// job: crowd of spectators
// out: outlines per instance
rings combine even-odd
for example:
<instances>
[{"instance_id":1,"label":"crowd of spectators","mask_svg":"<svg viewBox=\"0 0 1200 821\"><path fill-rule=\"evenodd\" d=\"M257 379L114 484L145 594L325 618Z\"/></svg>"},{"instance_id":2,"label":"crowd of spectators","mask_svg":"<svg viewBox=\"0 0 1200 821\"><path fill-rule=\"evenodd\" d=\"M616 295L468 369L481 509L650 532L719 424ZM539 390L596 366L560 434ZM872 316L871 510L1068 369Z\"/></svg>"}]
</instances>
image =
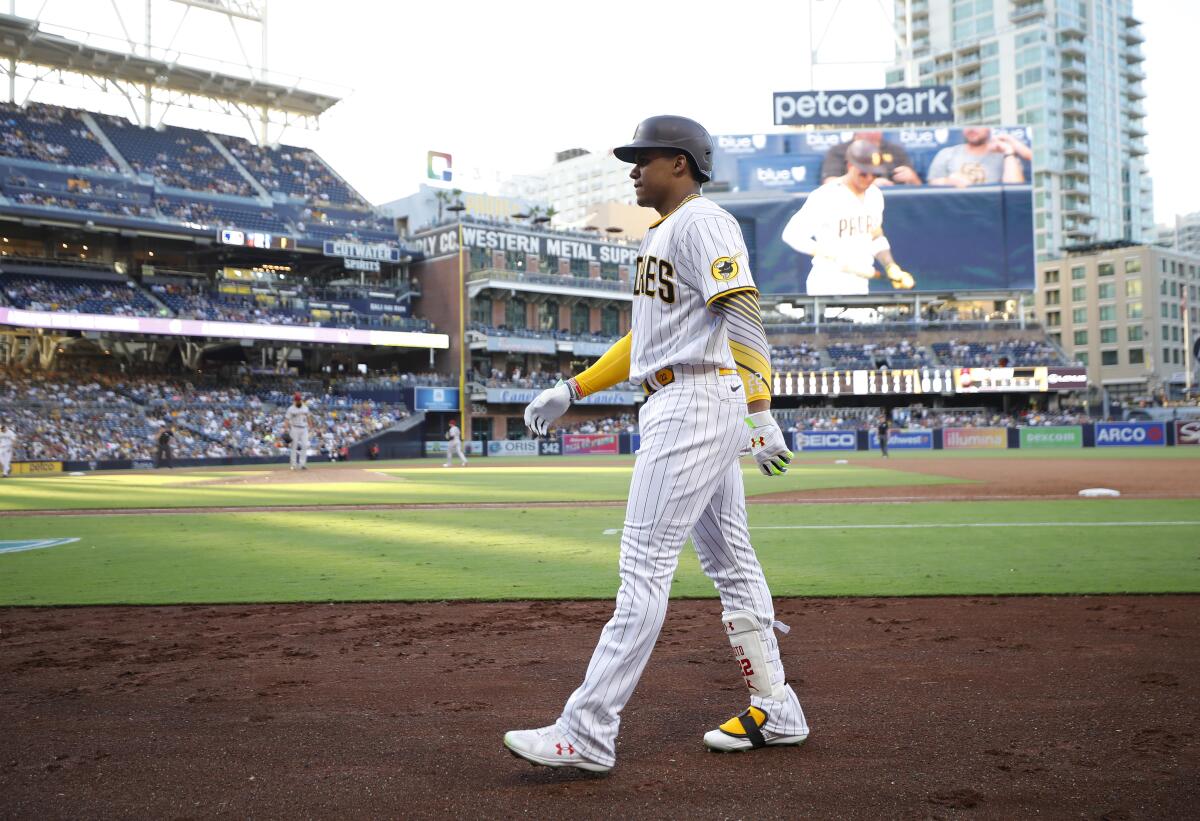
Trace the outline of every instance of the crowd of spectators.
<instances>
[{"instance_id":1,"label":"crowd of spectators","mask_svg":"<svg viewBox=\"0 0 1200 821\"><path fill-rule=\"evenodd\" d=\"M822 366L820 349L805 342L796 345L776 346L771 346L771 362L773 370L780 371L819 370Z\"/></svg>"},{"instance_id":2,"label":"crowd of spectators","mask_svg":"<svg viewBox=\"0 0 1200 821\"><path fill-rule=\"evenodd\" d=\"M554 426L554 430L559 433L570 434L607 434L634 433L638 432L638 420L636 414L624 413L614 417L610 417L599 419L591 419L569 424Z\"/></svg>"},{"instance_id":3,"label":"crowd of spectators","mask_svg":"<svg viewBox=\"0 0 1200 821\"><path fill-rule=\"evenodd\" d=\"M230 151L265 188L300 197L309 202L316 203L328 202L366 207L367 203L355 194L316 153L308 149L289 146L261 146L237 137L221 137Z\"/></svg>"},{"instance_id":4,"label":"crowd of spectators","mask_svg":"<svg viewBox=\"0 0 1200 821\"><path fill-rule=\"evenodd\" d=\"M1001 342L952 341L933 343L932 348L943 364L968 367L985 367L1066 364L1055 347L1047 342L1036 340L1021 340Z\"/></svg>"},{"instance_id":5,"label":"crowd of spectators","mask_svg":"<svg viewBox=\"0 0 1200 821\"><path fill-rule=\"evenodd\" d=\"M90 167L114 173L117 168L85 123L80 120L77 113L57 106L35 103L20 107L10 103L0 103L0 154L25 159L55 164L69 164Z\"/></svg>"},{"instance_id":6,"label":"crowd of spectators","mask_svg":"<svg viewBox=\"0 0 1200 821\"><path fill-rule=\"evenodd\" d=\"M555 329L543 330L511 328L505 325L495 326L486 325L481 323L470 323L468 330L478 332L489 336L531 338L536 339L551 339L561 341L578 341L602 343L611 345L616 342L618 338L612 336L587 332L574 332Z\"/></svg>"},{"instance_id":7,"label":"crowd of spectators","mask_svg":"<svg viewBox=\"0 0 1200 821\"><path fill-rule=\"evenodd\" d=\"M152 459L157 435L168 423L174 426L173 450L175 458L270 457L286 453L281 437L284 404L263 400L250 391L227 385L204 385L161 377L106 375L87 377L50 373L25 374L15 370L5 370L0 388L0 418L17 432L16 446L18 458L65 460L119 459ZM318 395L308 400L312 416L311 450L332 454L387 428L409 415L406 407L399 403L379 403Z\"/></svg>"},{"instance_id":8,"label":"crowd of spectators","mask_svg":"<svg viewBox=\"0 0 1200 821\"><path fill-rule=\"evenodd\" d=\"M66 278L3 274L0 278L0 288L13 306L21 309L75 313L106 314L125 316L144 316L155 314L155 305L131 283L100 280L78 280Z\"/></svg>"}]
</instances>

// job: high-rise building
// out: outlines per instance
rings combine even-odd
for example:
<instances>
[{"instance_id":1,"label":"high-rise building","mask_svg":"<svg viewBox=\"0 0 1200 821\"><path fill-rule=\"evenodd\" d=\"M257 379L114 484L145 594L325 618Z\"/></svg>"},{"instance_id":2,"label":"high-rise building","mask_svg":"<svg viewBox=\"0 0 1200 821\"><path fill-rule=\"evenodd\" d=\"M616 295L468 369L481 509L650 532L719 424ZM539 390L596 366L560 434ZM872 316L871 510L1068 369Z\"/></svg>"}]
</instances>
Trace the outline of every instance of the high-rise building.
<instances>
[{"instance_id":1,"label":"high-rise building","mask_svg":"<svg viewBox=\"0 0 1200 821\"><path fill-rule=\"evenodd\" d=\"M502 194L536 203L541 203L555 208L555 223L571 227L585 228L588 218L601 203L612 202L636 205L632 184L628 176L632 166L622 162L610 153L596 154L580 149L558 152L555 163L543 172L515 177L502 185Z\"/></svg>"},{"instance_id":2,"label":"high-rise building","mask_svg":"<svg viewBox=\"0 0 1200 821\"><path fill-rule=\"evenodd\" d=\"M1061 254L1064 248L1102 241L1154 241L1151 188L1145 165L1143 37L1130 0L895 0L896 28L900 43L910 43L887 73L888 85L951 85L954 91L956 120L960 124L1025 124L1034 128L1035 210L1036 252L1042 260Z\"/></svg>"},{"instance_id":3,"label":"high-rise building","mask_svg":"<svg viewBox=\"0 0 1200 821\"><path fill-rule=\"evenodd\" d=\"M1194 212L1190 214L1177 216L1173 224L1160 224L1155 226L1156 237L1155 244L1174 249L1182 253L1200 257L1200 212Z\"/></svg>"}]
</instances>

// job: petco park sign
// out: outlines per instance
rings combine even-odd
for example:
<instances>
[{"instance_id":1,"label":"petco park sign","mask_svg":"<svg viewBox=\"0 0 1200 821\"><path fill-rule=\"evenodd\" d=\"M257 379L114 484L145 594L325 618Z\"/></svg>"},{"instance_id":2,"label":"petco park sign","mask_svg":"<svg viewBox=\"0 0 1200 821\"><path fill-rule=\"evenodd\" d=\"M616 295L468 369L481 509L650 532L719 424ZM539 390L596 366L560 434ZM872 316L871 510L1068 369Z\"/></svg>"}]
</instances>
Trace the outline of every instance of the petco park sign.
<instances>
[{"instance_id":1,"label":"petco park sign","mask_svg":"<svg viewBox=\"0 0 1200 821\"><path fill-rule=\"evenodd\" d=\"M924 87L832 91L778 92L774 93L774 121L776 125L875 125L895 123L953 123L953 99L951 86L928 86Z\"/></svg>"}]
</instances>

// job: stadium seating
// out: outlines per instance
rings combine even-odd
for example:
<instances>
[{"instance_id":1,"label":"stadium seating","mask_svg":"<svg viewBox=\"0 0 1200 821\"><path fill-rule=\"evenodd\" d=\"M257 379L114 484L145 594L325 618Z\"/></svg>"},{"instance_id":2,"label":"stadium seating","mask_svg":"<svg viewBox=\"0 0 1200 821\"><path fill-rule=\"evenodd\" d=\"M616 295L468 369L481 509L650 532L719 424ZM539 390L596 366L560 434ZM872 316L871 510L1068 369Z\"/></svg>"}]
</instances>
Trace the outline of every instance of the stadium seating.
<instances>
[{"instance_id":1,"label":"stadium seating","mask_svg":"<svg viewBox=\"0 0 1200 821\"><path fill-rule=\"evenodd\" d=\"M237 137L223 136L219 137L230 151L267 190L280 193L314 203L326 202L344 205L368 207L367 203L343 182L316 153L308 149L290 146L259 146Z\"/></svg>"},{"instance_id":2,"label":"stadium seating","mask_svg":"<svg viewBox=\"0 0 1200 821\"><path fill-rule=\"evenodd\" d=\"M102 129L135 171L152 175L165 185L184 189L242 196L255 195L253 188L211 143L204 132L172 126L167 126L160 130L137 126L116 117L95 115Z\"/></svg>"},{"instance_id":3,"label":"stadium seating","mask_svg":"<svg viewBox=\"0 0 1200 821\"><path fill-rule=\"evenodd\" d=\"M22 108L9 103L0 103L0 155L60 165L70 165L116 172L117 166L76 111L39 103L31 103Z\"/></svg>"},{"instance_id":4,"label":"stadium seating","mask_svg":"<svg viewBox=\"0 0 1200 821\"><path fill-rule=\"evenodd\" d=\"M932 347L942 364L966 367L984 367L1000 365L1002 360L1009 366L1030 365L1068 364L1053 345L1036 340L1019 340L1003 342L951 341L933 343Z\"/></svg>"},{"instance_id":5,"label":"stadium seating","mask_svg":"<svg viewBox=\"0 0 1200 821\"><path fill-rule=\"evenodd\" d=\"M131 283L120 281L81 279L66 277L0 273L0 287L10 304L17 308L74 313L107 314L130 316L149 316L158 314L158 308Z\"/></svg>"}]
</instances>

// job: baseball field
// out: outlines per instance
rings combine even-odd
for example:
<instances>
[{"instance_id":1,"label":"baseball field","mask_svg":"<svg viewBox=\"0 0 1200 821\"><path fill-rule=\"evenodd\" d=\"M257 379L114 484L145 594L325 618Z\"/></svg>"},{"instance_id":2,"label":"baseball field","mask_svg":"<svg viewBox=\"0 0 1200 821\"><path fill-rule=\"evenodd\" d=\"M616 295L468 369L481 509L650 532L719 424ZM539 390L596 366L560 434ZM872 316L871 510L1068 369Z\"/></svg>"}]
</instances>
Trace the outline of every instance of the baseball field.
<instances>
[{"instance_id":1,"label":"baseball field","mask_svg":"<svg viewBox=\"0 0 1200 821\"><path fill-rule=\"evenodd\" d=\"M0 483L0 683L0 817L443 816L709 817L1184 817L1200 796L1200 448L1055 451L804 454L787 477L767 480L745 466L751 534L790 634L781 639L786 664L814 730L805 747L723 756L704 752L701 733L745 707L712 587L685 546L673 586L674 603L654 657L624 717L617 768L606 778L529 767L503 753L503 730L548 724L580 678L616 589L620 532L632 461L627 457L474 460L468 469L442 469L438 460L313 466L309 471L227 468L10 478ZM1120 498L1080 499L1079 489L1116 488Z\"/></svg>"}]
</instances>

